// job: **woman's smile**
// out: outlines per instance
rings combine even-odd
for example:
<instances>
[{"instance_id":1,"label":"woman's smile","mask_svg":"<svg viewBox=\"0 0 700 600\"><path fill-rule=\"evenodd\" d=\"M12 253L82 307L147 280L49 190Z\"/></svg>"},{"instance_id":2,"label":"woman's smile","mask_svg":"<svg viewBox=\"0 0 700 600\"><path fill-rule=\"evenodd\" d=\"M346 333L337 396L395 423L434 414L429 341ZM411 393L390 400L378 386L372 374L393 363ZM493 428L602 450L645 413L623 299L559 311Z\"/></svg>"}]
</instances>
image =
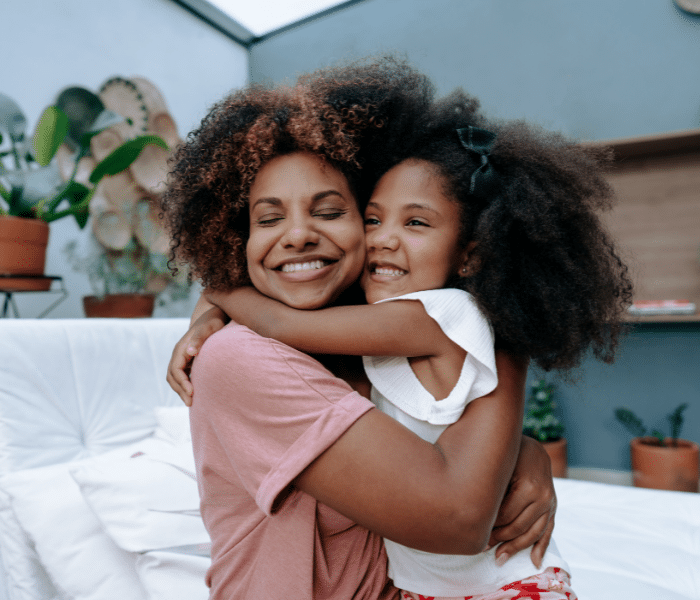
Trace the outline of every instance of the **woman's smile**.
<instances>
[{"instance_id":1,"label":"woman's smile","mask_svg":"<svg viewBox=\"0 0 700 600\"><path fill-rule=\"evenodd\" d=\"M297 152L272 159L260 169L251 187L249 204L250 234L246 249L249 276L254 286L263 293L296 308L311 309L323 306L333 301L358 278L364 265L365 249L362 218L346 178L342 173L311 153Z\"/></svg>"}]
</instances>

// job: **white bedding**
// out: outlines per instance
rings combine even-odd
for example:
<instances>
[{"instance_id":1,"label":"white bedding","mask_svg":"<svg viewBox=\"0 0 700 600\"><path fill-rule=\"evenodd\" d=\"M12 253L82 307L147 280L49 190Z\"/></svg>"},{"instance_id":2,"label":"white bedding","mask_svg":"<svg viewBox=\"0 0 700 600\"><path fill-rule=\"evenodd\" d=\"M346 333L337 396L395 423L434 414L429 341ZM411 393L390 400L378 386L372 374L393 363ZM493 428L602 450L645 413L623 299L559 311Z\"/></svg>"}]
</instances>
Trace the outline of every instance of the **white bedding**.
<instances>
[{"instance_id":1,"label":"white bedding","mask_svg":"<svg viewBox=\"0 0 700 600\"><path fill-rule=\"evenodd\" d=\"M0 551L4 568L0 570L0 600L88 599L93 600L205 600L208 594L203 579L208 563L208 539L200 519L186 409L168 387L163 376L173 345L188 325L185 319L149 319L141 320L0 320ZM650 490L570 480L555 480L559 502L555 532L559 548L571 566L574 588L582 600L700 600L700 495Z\"/></svg>"}]
</instances>

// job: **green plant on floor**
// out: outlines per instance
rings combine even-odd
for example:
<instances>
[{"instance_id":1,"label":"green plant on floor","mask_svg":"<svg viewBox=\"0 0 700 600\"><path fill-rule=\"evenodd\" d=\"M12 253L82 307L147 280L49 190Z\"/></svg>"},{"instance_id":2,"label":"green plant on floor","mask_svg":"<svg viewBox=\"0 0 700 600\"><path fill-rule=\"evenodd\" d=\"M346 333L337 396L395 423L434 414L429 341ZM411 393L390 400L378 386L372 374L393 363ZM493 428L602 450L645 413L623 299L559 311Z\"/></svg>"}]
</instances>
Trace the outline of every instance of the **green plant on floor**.
<instances>
[{"instance_id":1,"label":"green plant on floor","mask_svg":"<svg viewBox=\"0 0 700 600\"><path fill-rule=\"evenodd\" d=\"M104 108L99 98L83 88L69 88L74 97L78 94L91 100L95 109L87 120L84 113L71 118L57 105L48 106L41 116L32 142L25 138L26 119L17 105L8 97L0 94L0 216L4 215L41 220L49 222L72 215L81 229L86 225L89 216L88 207L98 185L104 177L121 173L135 161L145 146L152 144L167 149L167 144L157 135L142 135L124 142L94 167L85 184L76 181L79 160L90 154L90 141L96 135L125 119ZM50 164L64 141L74 150L72 174L63 182ZM3 150L3 146L9 140L9 147Z\"/></svg>"},{"instance_id":2,"label":"green plant on floor","mask_svg":"<svg viewBox=\"0 0 700 600\"><path fill-rule=\"evenodd\" d=\"M623 407L617 408L614 412L616 419L635 437L649 437L648 443L660 446L665 446L676 447L684 421L683 413L688 407L688 403L682 403L671 412L666 418L670 426L670 443L666 442L666 436L659 430L653 429L649 432L643 422L632 410Z\"/></svg>"},{"instance_id":3,"label":"green plant on floor","mask_svg":"<svg viewBox=\"0 0 700 600\"><path fill-rule=\"evenodd\" d=\"M523 425L523 433L541 442L555 441L561 438L564 432L564 426L555 414L556 405L553 399L555 386L542 378L532 383L529 396L525 406L525 411Z\"/></svg>"},{"instance_id":4,"label":"green plant on floor","mask_svg":"<svg viewBox=\"0 0 700 600\"><path fill-rule=\"evenodd\" d=\"M108 249L99 244L95 239L91 237L89 250L85 254L79 253L77 241L73 240L65 246L64 251L69 263L75 271L87 274L93 293L100 299L107 295L127 293L156 294L159 306L189 298L191 285L188 279L186 270L180 270L178 276L173 276L168 266L168 256L150 251L133 238L125 248L118 250Z\"/></svg>"}]
</instances>

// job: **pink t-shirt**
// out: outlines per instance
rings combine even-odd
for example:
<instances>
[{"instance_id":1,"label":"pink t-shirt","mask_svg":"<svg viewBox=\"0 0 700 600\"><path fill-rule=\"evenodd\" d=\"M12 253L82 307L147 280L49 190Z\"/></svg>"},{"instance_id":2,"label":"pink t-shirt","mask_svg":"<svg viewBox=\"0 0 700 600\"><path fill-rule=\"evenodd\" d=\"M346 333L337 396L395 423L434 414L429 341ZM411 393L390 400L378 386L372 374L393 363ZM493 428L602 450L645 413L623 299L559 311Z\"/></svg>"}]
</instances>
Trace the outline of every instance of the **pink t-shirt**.
<instances>
[{"instance_id":1,"label":"pink t-shirt","mask_svg":"<svg viewBox=\"0 0 700 600\"><path fill-rule=\"evenodd\" d=\"M373 405L310 357L276 341L259 336L247 328L233 322L207 340L193 366L192 375L195 392L190 416L201 501L202 517L212 539L212 565L206 576L213 600L267 600L288 598L295 600L349 599L398 600L398 591L387 581L387 561L381 538L293 487L292 481Z\"/></svg>"}]
</instances>

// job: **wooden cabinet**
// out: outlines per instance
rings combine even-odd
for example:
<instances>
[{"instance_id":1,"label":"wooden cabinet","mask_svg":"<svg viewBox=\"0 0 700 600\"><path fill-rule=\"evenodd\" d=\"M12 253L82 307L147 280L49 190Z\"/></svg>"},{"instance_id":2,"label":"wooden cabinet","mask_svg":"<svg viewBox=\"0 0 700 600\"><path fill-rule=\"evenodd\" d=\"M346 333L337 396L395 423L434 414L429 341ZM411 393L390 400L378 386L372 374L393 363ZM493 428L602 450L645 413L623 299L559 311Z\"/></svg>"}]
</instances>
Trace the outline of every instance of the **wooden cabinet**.
<instances>
[{"instance_id":1,"label":"wooden cabinet","mask_svg":"<svg viewBox=\"0 0 700 600\"><path fill-rule=\"evenodd\" d=\"M584 146L611 146L616 157L608 177L618 196L615 208L603 217L618 243L624 259L630 268L635 285L635 300L683 299L693 301L700 311L700 129L644 137L588 143ZM693 315L634 317L634 322L700 322L700 312Z\"/></svg>"}]
</instances>

